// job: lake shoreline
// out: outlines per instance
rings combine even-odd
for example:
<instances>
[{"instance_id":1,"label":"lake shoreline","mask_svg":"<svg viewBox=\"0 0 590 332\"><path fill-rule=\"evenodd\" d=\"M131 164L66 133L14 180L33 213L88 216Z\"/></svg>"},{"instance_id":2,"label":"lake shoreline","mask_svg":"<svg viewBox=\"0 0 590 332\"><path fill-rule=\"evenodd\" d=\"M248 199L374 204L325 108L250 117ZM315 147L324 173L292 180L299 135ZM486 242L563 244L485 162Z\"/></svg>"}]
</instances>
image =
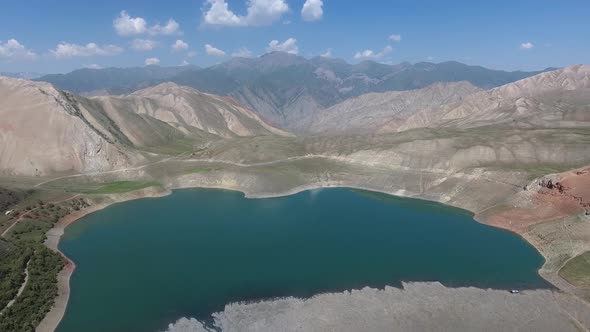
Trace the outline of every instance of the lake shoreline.
<instances>
[{"instance_id":1,"label":"lake shoreline","mask_svg":"<svg viewBox=\"0 0 590 332\"><path fill-rule=\"evenodd\" d=\"M528 238L525 233L517 230L488 224L478 213L461 207L454 206L434 197L428 198L403 190L398 190L394 192L344 183L343 181L333 181L331 182L321 182L299 186L280 192L252 192L236 186L226 185L175 186L174 188L148 188L123 194L106 195L106 201L96 203L85 209L71 214L59 221L47 234L46 246L64 257L68 262L58 275L58 295L52 308L37 328L37 332L54 332L65 314L70 294L70 279L76 267L74 262L59 250L59 242L67 227L73 223L86 216L115 204L138 199L164 197L171 194L172 190L185 189L216 189L242 192L247 199L258 199L282 197L293 195L306 191L333 188L345 188L363 190L394 196L434 202L438 203L468 212L472 215L474 220L485 225L505 230L515 234L534 247L536 251L544 257L546 264L547 258L545 254L536 243ZM542 273L545 263L538 272L541 277L561 291L567 291L563 284L547 273Z\"/></svg>"},{"instance_id":2,"label":"lake shoreline","mask_svg":"<svg viewBox=\"0 0 590 332\"><path fill-rule=\"evenodd\" d=\"M65 258L67 262L63 269L58 273L58 294L51 309L37 327L35 332L51 332L55 331L65 314L70 295L70 279L76 268L76 264L59 249L59 242L67 227L75 222L88 215L106 208L114 204L138 199L163 197L169 195L172 191L154 191L149 188L122 195L118 195L108 202L94 204L89 207L82 210L71 213L57 222L51 230L47 234L47 239L44 244L50 249Z\"/></svg>"}]
</instances>

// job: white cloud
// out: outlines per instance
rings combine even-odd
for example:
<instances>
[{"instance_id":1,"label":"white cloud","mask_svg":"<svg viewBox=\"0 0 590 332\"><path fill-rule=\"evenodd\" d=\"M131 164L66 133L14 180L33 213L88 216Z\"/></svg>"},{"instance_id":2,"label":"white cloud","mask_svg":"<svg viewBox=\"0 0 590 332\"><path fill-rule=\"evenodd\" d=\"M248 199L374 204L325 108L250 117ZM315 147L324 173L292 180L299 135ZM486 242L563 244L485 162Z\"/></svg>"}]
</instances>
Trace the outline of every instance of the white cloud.
<instances>
[{"instance_id":1,"label":"white cloud","mask_svg":"<svg viewBox=\"0 0 590 332\"><path fill-rule=\"evenodd\" d=\"M282 15L286 13L289 9L289 8L285 0L249 0L248 5L247 16L246 18L249 25L268 25L280 19Z\"/></svg>"},{"instance_id":2,"label":"white cloud","mask_svg":"<svg viewBox=\"0 0 590 332\"><path fill-rule=\"evenodd\" d=\"M400 42L401 40L401 35L399 34L393 34L388 37L388 39L391 41L396 42Z\"/></svg>"},{"instance_id":3,"label":"white cloud","mask_svg":"<svg viewBox=\"0 0 590 332\"><path fill-rule=\"evenodd\" d=\"M368 58L374 57L374 53L372 50L366 49L368 50L360 51L356 52L356 53L354 56L355 59Z\"/></svg>"},{"instance_id":4,"label":"white cloud","mask_svg":"<svg viewBox=\"0 0 590 332\"><path fill-rule=\"evenodd\" d=\"M285 0L247 0L247 13L245 16L236 14L228 8L228 3L224 0L206 0L203 9L203 21L205 25L234 27L239 26L256 26L269 25L279 20L289 9L288 5Z\"/></svg>"},{"instance_id":5,"label":"white cloud","mask_svg":"<svg viewBox=\"0 0 590 332\"><path fill-rule=\"evenodd\" d=\"M313 21L320 20L323 15L323 0L307 0L304 4L301 12L302 18L306 21Z\"/></svg>"},{"instance_id":6,"label":"white cloud","mask_svg":"<svg viewBox=\"0 0 590 332\"><path fill-rule=\"evenodd\" d=\"M90 65L86 65L83 67L90 69L103 69L103 66L96 64L88 64Z\"/></svg>"},{"instance_id":7,"label":"white cloud","mask_svg":"<svg viewBox=\"0 0 590 332\"><path fill-rule=\"evenodd\" d=\"M528 50L533 48L534 46L535 45L530 42L524 42L526 43L521 43L520 45L520 49L523 50Z\"/></svg>"},{"instance_id":8,"label":"white cloud","mask_svg":"<svg viewBox=\"0 0 590 332\"><path fill-rule=\"evenodd\" d=\"M206 0L205 7L208 3L210 6L207 10L203 9L204 13L203 17L204 19L204 23L209 25L228 26L240 26L245 25L244 18L240 17L235 14L228 8L228 4L223 0Z\"/></svg>"},{"instance_id":9,"label":"white cloud","mask_svg":"<svg viewBox=\"0 0 590 332\"><path fill-rule=\"evenodd\" d=\"M145 63L146 66L154 65L158 65L160 64L160 60L157 58L153 57L151 58L147 58L144 63Z\"/></svg>"},{"instance_id":10,"label":"white cloud","mask_svg":"<svg viewBox=\"0 0 590 332\"><path fill-rule=\"evenodd\" d=\"M51 53L58 59L74 57L102 56L113 56L121 53L123 50L122 48L114 45L106 45L101 47L95 43L89 43L85 45L80 45L63 42L58 44L54 50L51 50Z\"/></svg>"},{"instance_id":11,"label":"white cloud","mask_svg":"<svg viewBox=\"0 0 590 332\"><path fill-rule=\"evenodd\" d=\"M249 49L245 48L240 48L239 50L233 53L232 52L232 57L240 57L247 58L252 57L252 53Z\"/></svg>"},{"instance_id":12,"label":"white cloud","mask_svg":"<svg viewBox=\"0 0 590 332\"><path fill-rule=\"evenodd\" d=\"M38 57L36 53L28 49L23 45L19 43L16 39L9 39L7 42L3 43L0 40L0 59L6 58L7 59L17 59L34 60Z\"/></svg>"},{"instance_id":13,"label":"white cloud","mask_svg":"<svg viewBox=\"0 0 590 332\"><path fill-rule=\"evenodd\" d=\"M180 66L187 66L191 64L185 59L186 60L183 60L180 64Z\"/></svg>"},{"instance_id":14,"label":"white cloud","mask_svg":"<svg viewBox=\"0 0 590 332\"><path fill-rule=\"evenodd\" d=\"M266 49L267 52L284 52L294 54L298 54L299 50L297 44L297 40L293 38L290 38L285 41L281 43L277 40L273 40L271 41Z\"/></svg>"},{"instance_id":15,"label":"white cloud","mask_svg":"<svg viewBox=\"0 0 590 332\"><path fill-rule=\"evenodd\" d=\"M147 39L134 39L131 44L131 46L134 50L141 51L148 51L152 50L157 46L157 42L153 40Z\"/></svg>"},{"instance_id":16,"label":"white cloud","mask_svg":"<svg viewBox=\"0 0 590 332\"><path fill-rule=\"evenodd\" d=\"M324 57L332 57L332 49L330 48L328 49L323 53L319 56Z\"/></svg>"},{"instance_id":17,"label":"white cloud","mask_svg":"<svg viewBox=\"0 0 590 332\"><path fill-rule=\"evenodd\" d=\"M149 29L148 33L152 35L178 35L182 34L182 32L179 25L175 20L171 19L169 19L166 25L162 26L159 24L154 25L154 26Z\"/></svg>"},{"instance_id":18,"label":"white cloud","mask_svg":"<svg viewBox=\"0 0 590 332\"><path fill-rule=\"evenodd\" d=\"M123 36L138 35L147 32L147 22L143 18L139 17L135 18L131 18L127 13L128 12L122 10L119 17L114 20L113 25L118 34Z\"/></svg>"},{"instance_id":19,"label":"white cloud","mask_svg":"<svg viewBox=\"0 0 590 332\"><path fill-rule=\"evenodd\" d=\"M122 36L131 36L144 34L157 35L172 35L181 34L179 25L174 19L169 19L166 25L155 24L153 27L149 27L145 19L140 17L132 18L124 9L117 18L113 21L113 25L117 33Z\"/></svg>"},{"instance_id":20,"label":"white cloud","mask_svg":"<svg viewBox=\"0 0 590 332\"><path fill-rule=\"evenodd\" d=\"M178 39L180 40L176 40L176 42L171 46L173 50L173 51L177 52L185 50L189 48L189 47L188 43L184 42L185 41Z\"/></svg>"},{"instance_id":21,"label":"white cloud","mask_svg":"<svg viewBox=\"0 0 590 332\"><path fill-rule=\"evenodd\" d=\"M362 51L357 52L354 56L355 59L379 59L392 52L393 50L394 49L390 46L386 46L382 51L376 53L372 50L369 49Z\"/></svg>"},{"instance_id":22,"label":"white cloud","mask_svg":"<svg viewBox=\"0 0 590 332\"><path fill-rule=\"evenodd\" d=\"M205 50L208 55L220 57L225 56L226 54L224 51L217 48L209 44L206 44L205 46Z\"/></svg>"}]
</instances>

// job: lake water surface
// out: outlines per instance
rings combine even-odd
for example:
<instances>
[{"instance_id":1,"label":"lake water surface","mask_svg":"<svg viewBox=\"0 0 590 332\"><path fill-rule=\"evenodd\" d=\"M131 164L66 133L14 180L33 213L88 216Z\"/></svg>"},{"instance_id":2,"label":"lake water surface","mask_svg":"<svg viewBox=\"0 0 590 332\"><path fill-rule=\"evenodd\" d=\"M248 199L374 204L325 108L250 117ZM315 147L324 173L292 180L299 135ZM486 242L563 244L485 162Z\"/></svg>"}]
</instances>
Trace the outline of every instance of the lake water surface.
<instances>
[{"instance_id":1,"label":"lake water surface","mask_svg":"<svg viewBox=\"0 0 590 332\"><path fill-rule=\"evenodd\" d=\"M242 193L219 190L176 190L171 196L138 200L114 205L85 217L67 228L60 244L60 249L78 265L71 279L71 294L67 312L57 332L102 331L161 331L180 317L193 317L207 321L213 312L222 311L225 304L238 301L250 301L289 296L306 297L325 292L334 292L370 286L399 285L401 281L439 281L448 286L473 286L511 289L549 287L537 273L544 259L528 244L517 235L477 223L464 211L429 202L348 189L328 189L309 191L282 198L262 199L246 199Z\"/></svg>"}]
</instances>

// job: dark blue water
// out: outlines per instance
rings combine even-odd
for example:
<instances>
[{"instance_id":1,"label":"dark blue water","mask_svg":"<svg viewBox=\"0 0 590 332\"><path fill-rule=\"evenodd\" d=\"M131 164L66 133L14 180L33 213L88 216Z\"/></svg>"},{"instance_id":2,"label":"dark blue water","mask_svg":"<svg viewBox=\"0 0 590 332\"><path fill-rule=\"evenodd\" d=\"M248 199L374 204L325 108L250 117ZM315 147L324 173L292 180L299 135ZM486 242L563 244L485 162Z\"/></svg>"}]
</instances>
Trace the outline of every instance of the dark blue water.
<instances>
[{"instance_id":1,"label":"dark blue water","mask_svg":"<svg viewBox=\"0 0 590 332\"><path fill-rule=\"evenodd\" d=\"M58 332L98 331L155 331L165 329L168 324L184 316L208 319L213 312L221 311L228 302L290 296L305 297L324 292L340 291L368 286L400 285L400 281L438 281L450 286L471 286L501 288L525 288L548 287L537 273L544 260L532 247L514 234L477 223L464 211L428 202L346 189L323 189L281 198L251 200L236 192L198 189L176 191L168 197L138 200L115 205L88 216L67 228L59 248L78 264L71 282L70 303Z\"/></svg>"}]
</instances>

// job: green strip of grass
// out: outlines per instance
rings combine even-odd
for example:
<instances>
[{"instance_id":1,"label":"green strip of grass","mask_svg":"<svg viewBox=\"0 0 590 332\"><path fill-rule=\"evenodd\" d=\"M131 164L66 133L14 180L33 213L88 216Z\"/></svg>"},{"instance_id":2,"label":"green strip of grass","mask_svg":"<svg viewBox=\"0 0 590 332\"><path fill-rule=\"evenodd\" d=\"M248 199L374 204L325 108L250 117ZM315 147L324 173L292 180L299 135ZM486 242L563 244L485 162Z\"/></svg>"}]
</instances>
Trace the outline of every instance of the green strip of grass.
<instances>
[{"instance_id":1,"label":"green strip of grass","mask_svg":"<svg viewBox=\"0 0 590 332\"><path fill-rule=\"evenodd\" d=\"M118 181L110 183L104 184L92 189L72 190L74 191L86 194L103 194L124 193L151 187L161 186L161 184L157 182L151 181L145 181L143 182L139 181Z\"/></svg>"},{"instance_id":2,"label":"green strip of grass","mask_svg":"<svg viewBox=\"0 0 590 332\"><path fill-rule=\"evenodd\" d=\"M525 169L529 175L529 178L532 179L538 178L547 175L551 174L560 173L577 168L574 166L569 166L566 165L562 166L544 166L532 167Z\"/></svg>"},{"instance_id":3,"label":"green strip of grass","mask_svg":"<svg viewBox=\"0 0 590 332\"><path fill-rule=\"evenodd\" d=\"M567 262L565 266L559 271L559 275L570 283L576 286L581 288L590 290L590 250L574 258Z\"/></svg>"}]
</instances>

